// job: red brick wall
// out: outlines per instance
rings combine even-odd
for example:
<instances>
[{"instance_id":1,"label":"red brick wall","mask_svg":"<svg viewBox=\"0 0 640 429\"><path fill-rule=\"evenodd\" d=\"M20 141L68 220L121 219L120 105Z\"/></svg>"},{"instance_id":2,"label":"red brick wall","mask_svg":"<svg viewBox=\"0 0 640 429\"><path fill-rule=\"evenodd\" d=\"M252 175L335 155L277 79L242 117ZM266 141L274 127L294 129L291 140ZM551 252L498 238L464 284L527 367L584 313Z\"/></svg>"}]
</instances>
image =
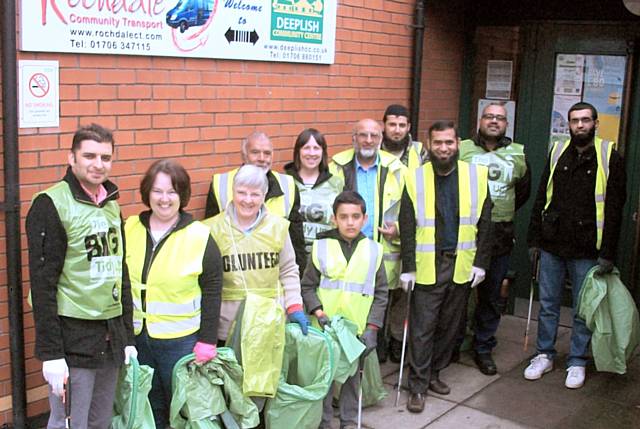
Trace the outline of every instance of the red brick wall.
<instances>
[{"instance_id":1,"label":"red brick wall","mask_svg":"<svg viewBox=\"0 0 640 429\"><path fill-rule=\"evenodd\" d=\"M23 223L32 194L49 186L63 175L72 134L79 125L95 121L115 130L116 154L112 177L121 189L121 204L126 217L141 210L137 189L141 175L155 158L175 157L189 170L193 185L193 196L188 209L202 218L207 188L212 172L226 170L240 163L239 147L241 138L257 128L271 136L275 146L275 169L290 160L294 139L304 127L316 127L327 136L332 153L350 144L350 133L353 122L365 117L381 119L384 108L391 103L410 103L414 0L340 0L338 8L335 64L321 65L178 58L59 54L19 52L19 59L57 60L60 64L60 128L20 129L20 194ZM428 12L425 48L421 124L440 118L456 119L459 94L462 36L452 31L457 20L454 13L439 8ZM11 420L10 386L5 253L3 227L0 231L0 366L0 425ZM27 383L30 399L28 415L35 415L48 410L43 394L40 364L33 356L33 321L25 304L25 320ZM28 271L23 268L25 296L28 289ZM23 265L27 260L26 249L23 253Z\"/></svg>"}]
</instances>

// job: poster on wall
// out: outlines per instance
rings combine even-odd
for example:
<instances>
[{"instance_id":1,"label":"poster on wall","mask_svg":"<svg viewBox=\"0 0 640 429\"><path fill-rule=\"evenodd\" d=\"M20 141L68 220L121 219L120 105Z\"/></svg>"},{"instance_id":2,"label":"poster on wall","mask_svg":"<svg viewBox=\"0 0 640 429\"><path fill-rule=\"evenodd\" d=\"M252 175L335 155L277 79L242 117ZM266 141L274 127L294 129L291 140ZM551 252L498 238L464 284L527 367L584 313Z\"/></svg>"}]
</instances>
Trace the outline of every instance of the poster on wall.
<instances>
[{"instance_id":1,"label":"poster on wall","mask_svg":"<svg viewBox=\"0 0 640 429\"><path fill-rule=\"evenodd\" d=\"M598 119L599 123L596 134L599 137L616 142L619 138L623 96L626 68L626 57L609 55L588 55L558 54L556 58L556 73L555 78L553 106L550 129L550 146L559 141L564 141L570 137L569 126L567 118L568 111L573 104L582 101L592 104L598 112Z\"/></svg>"},{"instance_id":2,"label":"poster on wall","mask_svg":"<svg viewBox=\"0 0 640 429\"><path fill-rule=\"evenodd\" d=\"M18 66L19 110L19 128L59 127L59 61L19 60Z\"/></svg>"},{"instance_id":3,"label":"poster on wall","mask_svg":"<svg viewBox=\"0 0 640 429\"><path fill-rule=\"evenodd\" d=\"M89 1L73 0L22 0L20 18L20 49L26 51L211 58L330 64L334 63L337 0L121 0L117 1L95 0Z\"/></svg>"}]
</instances>

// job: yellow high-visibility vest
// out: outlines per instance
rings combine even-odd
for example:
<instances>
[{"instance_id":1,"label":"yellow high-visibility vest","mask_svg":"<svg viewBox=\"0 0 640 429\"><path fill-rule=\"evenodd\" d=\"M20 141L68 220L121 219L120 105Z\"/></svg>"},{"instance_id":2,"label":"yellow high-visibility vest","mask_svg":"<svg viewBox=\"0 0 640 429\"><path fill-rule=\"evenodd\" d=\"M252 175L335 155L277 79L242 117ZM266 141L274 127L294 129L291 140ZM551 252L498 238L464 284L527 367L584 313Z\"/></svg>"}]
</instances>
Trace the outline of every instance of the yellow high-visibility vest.
<instances>
[{"instance_id":1,"label":"yellow high-visibility vest","mask_svg":"<svg viewBox=\"0 0 640 429\"><path fill-rule=\"evenodd\" d=\"M599 250L601 246L605 217L605 210L606 190L609 173L609 163L611 154L615 145L612 141L603 140L599 137L595 137L595 148L597 160L597 168L594 195L596 210L596 230L597 234L596 247ZM550 153L550 172L547 184L545 210L546 210L551 202L553 194L553 175L558 162L561 156L570 144L570 140L566 140L565 143L555 142Z\"/></svg>"},{"instance_id":2,"label":"yellow high-visibility vest","mask_svg":"<svg viewBox=\"0 0 640 429\"><path fill-rule=\"evenodd\" d=\"M147 274L146 283L141 283L146 252L147 231L137 215L128 218L125 224L125 231L127 248L126 257L130 277L134 308L133 315L134 332L137 336L143 328L143 319L150 337L161 339L179 338L194 333L200 329L201 301L201 291L198 278L203 271L202 263L209 236L208 228L196 220L185 227L171 233L155 255ZM142 302L142 290L145 290L145 303Z\"/></svg>"},{"instance_id":3,"label":"yellow high-visibility vest","mask_svg":"<svg viewBox=\"0 0 640 429\"><path fill-rule=\"evenodd\" d=\"M318 292L318 296L323 306L323 310L329 317L340 315L357 324L359 335L364 332L370 309L373 302L375 288L376 274L382 262L382 256L383 250L381 245L367 238L360 239L348 263L343 253L339 241L335 239L326 238L315 241L312 248L312 262L321 274Z\"/></svg>"},{"instance_id":4,"label":"yellow high-visibility vest","mask_svg":"<svg viewBox=\"0 0 640 429\"><path fill-rule=\"evenodd\" d=\"M459 222L453 282L463 284L469 281L472 267L476 252L477 225L479 220L484 202L487 196L487 186L488 180L486 167L472 164L462 161L457 161L458 177L458 190ZM431 285L436 283L436 224L435 172L431 163L427 163L407 175L406 187L408 195L412 200L416 222L416 262L417 272L416 282L425 285Z\"/></svg>"}]
</instances>

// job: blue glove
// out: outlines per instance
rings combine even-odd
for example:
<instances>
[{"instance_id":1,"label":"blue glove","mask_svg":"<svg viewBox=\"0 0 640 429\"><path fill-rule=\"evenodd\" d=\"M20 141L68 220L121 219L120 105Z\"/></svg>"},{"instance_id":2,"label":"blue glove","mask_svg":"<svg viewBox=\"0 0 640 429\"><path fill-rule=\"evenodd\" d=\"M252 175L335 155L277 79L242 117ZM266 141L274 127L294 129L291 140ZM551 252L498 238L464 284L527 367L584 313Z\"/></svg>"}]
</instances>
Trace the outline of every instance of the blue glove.
<instances>
[{"instance_id":1,"label":"blue glove","mask_svg":"<svg viewBox=\"0 0 640 429\"><path fill-rule=\"evenodd\" d=\"M310 323L303 311L294 311L293 313L289 314L289 318L291 322L294 322L299 324L304 335L307 335L308 331L308 327Z\"/></svg>"}]
</instances>

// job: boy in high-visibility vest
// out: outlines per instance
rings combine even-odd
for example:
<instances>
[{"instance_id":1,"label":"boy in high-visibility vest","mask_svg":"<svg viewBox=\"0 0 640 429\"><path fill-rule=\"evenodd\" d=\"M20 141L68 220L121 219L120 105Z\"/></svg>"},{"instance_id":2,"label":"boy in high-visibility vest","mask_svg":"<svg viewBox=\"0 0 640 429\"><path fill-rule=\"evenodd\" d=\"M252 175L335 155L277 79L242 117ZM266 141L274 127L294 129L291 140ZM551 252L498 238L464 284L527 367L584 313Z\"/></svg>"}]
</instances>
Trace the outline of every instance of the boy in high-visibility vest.
<instances>
[{"instance_id":1,"label":"boy in high-visibility vest","mask_svg":"<svg viewBox=\"0 0 640 429\"><path fill-rule=\"evenodd\" d=\"M358 336L365 346L364 356L375 350L377 343L377 330L383 326L388 290L386 275L382 260L383 249L380 244L364 236L360 230L367 223L366 204L364 200L356 191L344 191L337 196L334 202L332 219L337 228L318 234L317 240L313 244L310 263L308 263L301 282L302 295L305 306L309 313L315 315L321 327L326 326L332 316L341 315L358 325ZM355 427L358 409L358 374L348 378L343 385L340 394L339 403L341 428ZM331 404L333 393L331 388L324 402L324 411L320 428L329 428L333 413Z\"/></svg>"}]
</instances>

